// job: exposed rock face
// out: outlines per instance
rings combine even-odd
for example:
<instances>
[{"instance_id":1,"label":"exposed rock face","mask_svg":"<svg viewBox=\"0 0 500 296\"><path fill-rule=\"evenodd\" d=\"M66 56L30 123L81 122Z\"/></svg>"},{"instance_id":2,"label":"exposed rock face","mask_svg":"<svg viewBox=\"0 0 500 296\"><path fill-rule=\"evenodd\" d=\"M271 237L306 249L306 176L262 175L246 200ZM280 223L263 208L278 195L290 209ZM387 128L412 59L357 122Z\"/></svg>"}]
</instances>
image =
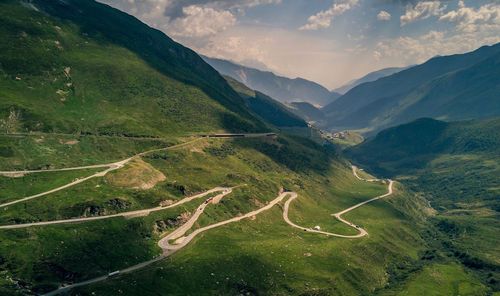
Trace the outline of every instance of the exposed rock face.
<instances>
[{"instance_id":1,"label":"exposed rock face","mask_svg":"<svg viewBox=\"0 0 500 296\"><path fill-rule=\"evenodd\" d=\"M129 208L130 204L130 202L123 200L119 198L114 198L116 199L112 199L105 203L109 206L115 209L125 209Z\"/></svg>"},{"instance_id":2,"label":"exposed rock face","mask_svg":"<svg viewBox=\"0 0 500 296\"><path fill-rule=\"evenodd\" d=\"M106 211L105 209L95 205L91 205L91 206L86 207L82 215L84 217L88 217L97 216L106 215Z\"/></svg>"},{"instance_id":3,"label":"exposed rock face","mask_svg":"<svg viewBox=\"0 0 500 296\"><path fill-rule=\"evenodd\" d=\"M165 220L157 220L153 226L153 231L158 234L161 233L165 232L168 228L176 228L188 221L191 216L191 213L187 212L185 212L175 218L168 218Z\"/></svg>"}]
</instances>

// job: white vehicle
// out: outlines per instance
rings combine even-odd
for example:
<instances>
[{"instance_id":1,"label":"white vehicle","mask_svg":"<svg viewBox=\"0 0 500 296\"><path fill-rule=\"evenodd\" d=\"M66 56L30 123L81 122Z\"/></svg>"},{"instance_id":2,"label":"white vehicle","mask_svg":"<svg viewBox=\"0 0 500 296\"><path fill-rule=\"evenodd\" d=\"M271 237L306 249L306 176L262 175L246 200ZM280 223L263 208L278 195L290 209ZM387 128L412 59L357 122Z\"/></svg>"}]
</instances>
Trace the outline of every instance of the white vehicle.
<instances>
[{"instance_id":1,"label":"white vehicle","mask_svg":"<svg viewBox=\"0 0 500 296\"><path fill-rule=\"evenodd\" d=\"M121 272L119 271L115 271L110 273L109 272L108 277L118 276L117 275Z\"/></svg>"}]
</instances>

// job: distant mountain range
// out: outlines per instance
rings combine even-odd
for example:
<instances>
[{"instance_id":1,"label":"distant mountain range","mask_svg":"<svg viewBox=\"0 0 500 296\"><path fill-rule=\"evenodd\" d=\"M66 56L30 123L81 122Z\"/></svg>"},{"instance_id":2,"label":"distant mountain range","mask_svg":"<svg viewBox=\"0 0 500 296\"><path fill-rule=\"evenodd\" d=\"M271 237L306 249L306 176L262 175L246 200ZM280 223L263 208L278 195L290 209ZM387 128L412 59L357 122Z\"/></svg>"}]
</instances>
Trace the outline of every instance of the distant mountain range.
<instances>
[{"instance_id":1,"label":"distant mountain range","mask_svg":"<svg viewBox=\"0 0 500 296\"><path fill-rule=\"evenodd\" d=\"M369 73L362 77L351 81L345 85L342 86L334 90L336 92L341 94L345 94L346 93L350 90L359 85L364 83L369 82L375 81L381 78L397 73L410 67L412 67L410 66L408 67L396 67L386 68Z\"/></svg>"},{"instance_id":2,"label":"distant mountain range","mask_svg":"<svg viewBox=\"0 0 500 296\"><path fill-rule=\"evenodd\" d=\"M263 93L276 99L283 103L300 102L306 102L318 106L325 106L340 97L340 93L332 92L319 84L302 78L297 78L293 79L276 75L274 73L243 66L226 60L211 58L202 55L203 59L220 73L233 78L251 88Z\"/></svg>"},{"instance_id":3,"label":"distant mountain range","mask_svg":"<svg viewBox=\"0 0 500 296\"><path fill-rule=\"evenodd\" d=\"M335 101L322 109L327 118L323 124L323 128L340 130L347 129L358 129L368 133L423 117L429 117L446 120L455 120L483 118L500 115L500 43L492 46L484 46L470 53L447 56L435 57L424 63L383 78L357 86Z\"/></svg>"}]
</instances>

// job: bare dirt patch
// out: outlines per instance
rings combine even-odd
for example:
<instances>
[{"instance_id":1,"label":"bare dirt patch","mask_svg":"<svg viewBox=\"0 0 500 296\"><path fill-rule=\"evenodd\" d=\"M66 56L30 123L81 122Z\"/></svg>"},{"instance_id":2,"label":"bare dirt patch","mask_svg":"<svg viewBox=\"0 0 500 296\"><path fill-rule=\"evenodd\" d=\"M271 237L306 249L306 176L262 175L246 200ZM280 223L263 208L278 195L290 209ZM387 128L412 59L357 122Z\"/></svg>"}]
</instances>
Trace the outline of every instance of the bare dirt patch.
<instances>
[{"instance_id":1,"label":"bare dirt patch","mask_svg":"<svg viewBox=\"0 0 500 296\"><path fill-rule=\"evenodd\" d=\"M113 186L136 189L143 190L147 190L152 188L158 183L167 179L164 174L149 164L145 162L141 159L137 158L128 163L127 166L113 173L106 176L107 181Z\"/></svg>"},{"instance_id":2,"label":"bare dirt patch","mask_svg":"<svg viewBox=\"0 0 500 296\"><path fill-rule=\"evenodd\" d=\"M19 173L15 172L11 173L6 173L0 174L2 176L10 178L20 178L25 176L25 174L20 172Z\"/></svg>"}]
</instances>

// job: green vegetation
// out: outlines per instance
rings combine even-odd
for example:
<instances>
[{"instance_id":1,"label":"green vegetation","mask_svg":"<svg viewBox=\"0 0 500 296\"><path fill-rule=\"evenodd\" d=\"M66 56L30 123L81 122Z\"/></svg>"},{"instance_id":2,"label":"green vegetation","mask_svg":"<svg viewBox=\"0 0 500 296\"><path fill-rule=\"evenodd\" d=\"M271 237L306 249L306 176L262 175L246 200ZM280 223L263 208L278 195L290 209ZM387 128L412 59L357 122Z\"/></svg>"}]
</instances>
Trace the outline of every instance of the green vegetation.
<instances>
[{"instance_id":1,"label":"green vegetation","mask_svg":"<svg viewBox=\"0 0 500 296\"><path fill-rule=\"evenodd\" d=\"M225 78L234 90L239 93L251 110L265 121L277 127L298 127L307 128L307 124L299 117L288 110L285 106L262 93L250 89L246 86L236 80L226 76Z\"/></svg>"},{"instance_id":2,"label":"green vegetation","mask_svg":"<svg viewBox=\"0 0 500 296\"><path fill-rule=\"evenodd\" d=\"M265 126L249 113L243 101L219 75L193 52L174 42L162 33L152 29L137 20L118 11L92 1L32 1L30 5L20 5L19 1L10 0L1 2L0 34L2 41L0 48L0 131L9 133L34 131L133 136L160 136L223 130L235 131L266 130Z\"/></svg>"},{"instance_id":3,"label":"green vegetation","mask_svg":"<svg viewBox=\"0 0 500 296\"><path fill-rule=\"evenodd\" d=\"M363 136L360 133L352 131L345 131L343 132L335 133L333 138L331 138L332 142L338 146L342 149L345 149L359 144L363 142L364 140Z\"/></svg>"},{"instance_id":4,"label":"green vegetation","mask_svg":"<svg viewBox=\"0 0 500 296\"><path fill-rule=\"evenodd\" d=\"M355 294L376 290L386 281L384 265L408 256L416 258L425 248L425 243L413 230L415 223L423 224L421 213L423 204L399 193L393 200L416 211L412 212L394 203L383 201L366 207L364 214L348 218L366 227L370 233L370 239L346 240L305 234L284 224L279 206L252 219L209 231L197 238L187 247L171 258L140 271L104 283L83 288L84 293L97 290L111 294L120 289L131 296L154 281L155 287L147 293L164 290L193 293L208 290L220 294L233 294L240 291L298 294L315 291ZM2 214L3 222L11 216L26 217L33 221L107 214L158 205L163 200L172 200L218 186L232 186L243 185L217 205L210 205L195 227L212 224L261 207L276 196L280 186L299 192L299 198L291 208L291 218L306 225L320 224L324 229L348 233L352 230L337 223L328 214L385 191L385 186L359 181L353 177L348 166L329 151L312 142L299 138L281 138L275 139L201 140L178 150L158 152L145 156L143 160L162 172L168 178L147 191L115 187L103 178L95 179L59 193L16 207ZM8 277L14 279L0 283L2 291L15 291L14 286L20 287L22 291L49 291L62 282L74 282L94 277L150 259L160 253L156 243L161 235L178 226L181 214L193 211L202 200L196 200L179 207L128 220L121 218L85 223L0 231L2 242L0 255ZM88 212L81 204L98 206L99 211ZM122 202L109 203L117 197ZM358 254L373 254L359 258ZM118 242L120 251L115 250Z\"/></svg>"},{"instance_id":5,"label":"green vegetation","mask_svg":"<svg viewBox=\"0 0 500 296\"><path fill-rule=\"evenodd\" d=\"M152 149L167 147L179 142L178 138L160 139L147 138L141 139L136 139L128 137L95 136L91 135L71 135L49 134L36 134L30 135L11 136L0 135L0 151L5 151L0 156L0 160L2 164L2 170L49 169L71 167L109 163L125 159L140 152Z\"/></svg>"},{"instance_id":6,"label":"green vegetation","mask_svg":"<svg viewBox=\"0 0 500 296\"><path fill-rule=\"evenodd\" d=\"M14 177L10 177L0 176L0 203L8 202L50 190L64 185L71 182L77 178L89 176L100 170L90 169L92 170L84 170L68 172L51 172L39 174L33 174L21 175Z\"/></svg>"},{"instance_id":7,"label":"green vegetation","mask_svg":"<svg viewBox=\"0 0 500 296\"><path fill-rule=\"evenodd\" d=\"M454 295L486 295L488 290L480 281L473 276L468 274L460 265L454 264L433 264L426 267L415 275L403 286L393 290L383 292L378 295L402 295L400 296L406 295L410 296L415 295L431 295L435 296Z\"/></svg>"},{"instance_id":8,"label":"green vegetation","mask_svg":"<svg viewBox=\"0 0 500 296\"><path fill-rule=\"evenodd\" d=\"M93 1L22 1L7 0L0 3L0 99L0 170L49 169L116 162L137 154L192 140L195 133L265 131L288 127L314 133L302 127L304 122L267 97L232 83L236 90L194 53L128 15ZM139 271L73 290L69 294L136 295L180 294L243 295L367 295L408 286L426 279L429 268L439 269L448 279L445 284L454 287L459 283L458 292L495 290L496 270L494 240L484 240L476 253L466 252L468 235L493 233L496 219L486 214L481 226L470 225L470 220L427 221L429 210L426 200L397 184L393 196L365 205L345 217L368 230L369 237L350 240L312 234L292 228L282 220L282 203L255 217L208 231L197 237L185 248L166 259ZM330 214L385 192L386 185L361 181L352 175L349 163L340 156L334 146L284 133L274 137L225 139L201 138L177 149L150 152L126 164L123 168L55 193L4 208L0 212L0 225L106 215L170 204L183 198L218 186L237 187L218 204L209 204L204 214L194 225L195 229L258 209L276 197L281 188L297 192L299 197L290 208L290 217L298 223L347 234L354 230L337 222ZM48 292L62 285L83 281L153 259L161 253L157 241L184 223L204 200L200 199L142 216L4 230L0 231L0 295L27 295ZM96 170L27 174L14 179L0 178L1 201L44 191L90 174ZM456 268L457 261L477 270L477 277L491 282L488 287L478 284L475 276Z\"/></svg>"},{"instance_id":9,"label":"green vegetation","mask_svg":"<svg viewBox=\"0 0 500 296\"><path fill-rule=\"evenodd\" d=\"M500 262L497 233L500 229L499 216L500 203L498 199L500 186L499 181L500 172L499 153L500 138L498 132L500 125L499 119L447 123L430 119L421 119L414 122L382 131L375 138L348 150L348 154L361 164L365 165L377 174L397 179L413 191L421 193L439 213L432 221L436 228L441 234L438 238L442 243L438 248L446 255L461 263L495 291L500 290Z\"/></svg>"}]
</instances>

